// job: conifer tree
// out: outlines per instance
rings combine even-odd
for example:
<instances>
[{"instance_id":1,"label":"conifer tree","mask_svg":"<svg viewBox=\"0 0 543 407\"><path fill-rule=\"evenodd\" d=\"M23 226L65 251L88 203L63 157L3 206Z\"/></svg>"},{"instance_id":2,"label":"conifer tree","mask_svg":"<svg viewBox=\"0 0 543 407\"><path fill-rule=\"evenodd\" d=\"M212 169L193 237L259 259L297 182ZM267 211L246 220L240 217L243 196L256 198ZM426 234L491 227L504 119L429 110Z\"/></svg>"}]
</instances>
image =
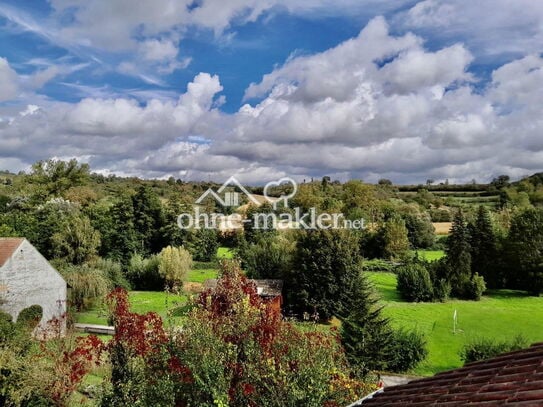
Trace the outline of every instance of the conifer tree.
<instances>
[{"instance_id":1,"label":"conifer tree","mask_svg":"<svg viewBox=\"0 0 543 407\"><path fill-rule=\"evenodd\" d=\"M341 334L341 340L350 364L363 377L373 370L385 370L393 355L393 331L389 324L389 320L382 315L382 307L378 303L378 299L365 275L361 274L354 283L350 291L351 297L350 312L342 319Z\"/></svg>"},{"instance_id":2,"label":"conifer tree","mask_svg":"<svg viewBox=\"0 0 543 407\"><path fill-rule=\"evenodd\" d=\"M476 221L469 226L471 248L471 269L472 273L477 273L484 277L489 286L498 288L502 286L498 263L497 240L490 217L488 210L482 204L478 210Z\"/></svg>"},{"instance_id":3,"label":"conifer tree","mask_svg":"<svg viewBox=\"0 0 543 407\"><path fill-rule=\"evenodd\" d=\"M464 284L469 281L472 275L471 270L471 260L469 236L469 232L462 212L458 211L454 218L451 230L447 242L445 276L443 276L451 285L453 296L462 297Z\"/></svg>"}]
</instances>

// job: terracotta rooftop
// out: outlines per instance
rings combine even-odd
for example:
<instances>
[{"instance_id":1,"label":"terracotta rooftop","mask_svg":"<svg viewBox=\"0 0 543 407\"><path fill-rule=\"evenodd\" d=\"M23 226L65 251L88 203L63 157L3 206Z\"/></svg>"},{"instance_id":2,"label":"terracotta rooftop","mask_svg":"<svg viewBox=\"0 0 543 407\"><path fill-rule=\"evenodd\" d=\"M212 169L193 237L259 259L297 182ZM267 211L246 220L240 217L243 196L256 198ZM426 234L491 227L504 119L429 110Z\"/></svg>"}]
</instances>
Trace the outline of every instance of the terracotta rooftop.
<instances>
[{"instance_id":1,"label":"terracotta rooftop","mask_svg":"<svg viewBox=\"0 0 543 407\"><path fill-rule=\"evenodd\" d=\"M432 377L416 380L403 385L388 387L374 394L371 398L363 399L352 406L443 406L478 405L487 406L504 405L527 406L543 406L543 343L537 343L526 349L507 353L498 356L484 361L470 363L461 368L440 373Z\"/></svg>"},{"instance_id":2,"label":"terracotta rooftop","mask_svg":"<svg viewBox=\"0 0 543 407\"><path fill-rule=\"evenodd\" d=\"M22 238L0 238L0 267L2 267L5 263L12 255L16 249L20 246L24 239Z\"/></svg>"},{"instance_id":3,"label":"terracotta rooftop","mask_svg":"<svg viewBox=\"0 0 543 407\"><path fill-rule=\"evenodd\" d=\"M255 283L257 290L258 294L263 297L276 297L281 295L282 291L283 284L283 280L265 279L260 279L256 280L248 280ZM214 289L217 285L217 279L209 279L205 281L204 286L207 289Z\"/></svg>"}]
</instances>

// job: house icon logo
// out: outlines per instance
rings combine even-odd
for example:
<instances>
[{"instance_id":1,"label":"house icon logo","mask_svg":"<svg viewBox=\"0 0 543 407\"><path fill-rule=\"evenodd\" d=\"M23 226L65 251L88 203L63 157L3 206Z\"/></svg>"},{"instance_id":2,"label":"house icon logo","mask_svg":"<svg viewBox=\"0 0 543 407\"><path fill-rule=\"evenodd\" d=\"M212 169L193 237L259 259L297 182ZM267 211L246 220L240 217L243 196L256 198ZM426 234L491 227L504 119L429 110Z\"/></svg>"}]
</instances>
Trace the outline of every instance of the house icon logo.
<instances>
[{"instance_id":1,"label":"house icon logo","mask_svg":"<svg viewBox=\"0 0 543 407\"><path fill-rule=\"evenodd\" d=\"M240 205L240 194L243 193L248 199L251 202L258 206L260 203L236 178L232 176L225 182L222 185L216 192L211 188L207 189L194 203L198 204L202 203L207 197L211 197L223 207L236 207ZM230 187L236 187L242 192L230 191L223 192ZM220 196L224 193L224 198Z\"/></svg>"}]
</instances>

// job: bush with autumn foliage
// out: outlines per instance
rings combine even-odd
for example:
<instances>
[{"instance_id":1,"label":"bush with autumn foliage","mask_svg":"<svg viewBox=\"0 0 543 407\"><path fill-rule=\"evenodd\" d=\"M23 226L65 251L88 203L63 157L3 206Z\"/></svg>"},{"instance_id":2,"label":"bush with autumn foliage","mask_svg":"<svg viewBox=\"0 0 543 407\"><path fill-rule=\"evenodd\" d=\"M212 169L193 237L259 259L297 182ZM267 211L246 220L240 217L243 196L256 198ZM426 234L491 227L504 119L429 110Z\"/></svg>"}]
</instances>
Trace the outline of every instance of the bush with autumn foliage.
<instances>
[{"instance_id":1,"label":"bush with autumn foliage","mask_svg":"<svg viewBox=\"0 0 543 407\"><path fill-rule=\"evenodd\" d=\"M336 333L325 333L314 329L302 330L287 322L258 296L255 285L242 275L237 262L229 261L221 264L222 274L214 291L204 291L194 302L186 322L181 329L166 333L159 316L152 313L141 315L130 312L126 292L119 288L108 297L113 310L116 333L109 346L112 369L101 405L207 406L340 406L349 404L375 388L371 385L353 379Z\"/></svg>"}]
</instances>

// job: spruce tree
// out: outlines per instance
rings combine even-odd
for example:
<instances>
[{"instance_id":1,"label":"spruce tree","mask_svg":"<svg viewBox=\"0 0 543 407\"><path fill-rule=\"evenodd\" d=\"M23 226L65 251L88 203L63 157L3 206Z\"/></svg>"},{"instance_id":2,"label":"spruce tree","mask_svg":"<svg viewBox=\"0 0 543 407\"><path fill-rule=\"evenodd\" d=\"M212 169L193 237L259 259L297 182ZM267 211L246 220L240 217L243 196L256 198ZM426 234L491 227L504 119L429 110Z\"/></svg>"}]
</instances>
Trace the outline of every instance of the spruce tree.
<instances>
[{"instance_id":1,"label":"spruce tree","mask_svg":"<svg viewBox=\"0 0 543 407\"><path fill-rule=\"evenodd\" d=\"M382 307L378 303L378 299L364 274L360 274L354 283L350 291L351 301L348 314L342 319L341 332L341 340L348 359L353 369L363 377L373 370L385 370L393 357L393 331L389 324L389 320L382 315Z\"/></svg>"},{"instance_id":2,"label":"spruce tree","mask_svg":"<svg viewBox=\"0 0 543 407\"><path fill-rule=\"evenodd\" d=\"M471 253L471 269L472 273L477 273L483 277L490 287L498 288L502 286L499 270L497 247L497 240L490 217L488 210L482 204L478 210L477 216L475 222L470 225L469 229L470 233Z\"/></svg>"},{"instance_id":3,"label":"spruce tree","mask_svg":"<svg viewBox=\"0 0 543 407\"><path fill-rule=\"evenodd\" d=\"M450 234L447 240L445 276L443 276L451 285L453 296L462 297L464 285L469 281L472 275L471 270L471 258L469 236L469 232L462 212L458 211L454 218Z\"/></svg>"}]
</instances>

